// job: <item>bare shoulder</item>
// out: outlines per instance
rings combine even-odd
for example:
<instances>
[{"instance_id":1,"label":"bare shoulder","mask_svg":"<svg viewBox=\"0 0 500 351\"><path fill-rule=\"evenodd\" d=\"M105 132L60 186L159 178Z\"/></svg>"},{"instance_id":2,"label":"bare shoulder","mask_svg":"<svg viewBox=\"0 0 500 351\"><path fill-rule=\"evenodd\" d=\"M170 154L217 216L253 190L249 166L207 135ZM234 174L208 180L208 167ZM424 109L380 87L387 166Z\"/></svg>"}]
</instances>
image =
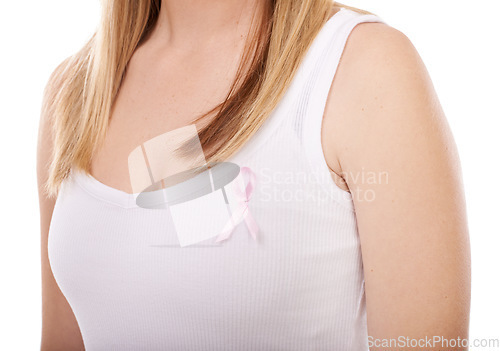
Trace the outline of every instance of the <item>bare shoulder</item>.
<instances>
[{"instance_id":1,"label":"bare shoulder","mask_svg":"<svg viewBox=\"0 0 500 351\"><path fill-rule=\"evenodd\" d=\"M328 164L336 172L341 172L352 193L361 245L365 278L369 335L377 339L385 339L398 334L413 340L438 335L448 339L467 338L470 301L470 253L466 212L459 158L455 142L425 66L411 41L401 32L387 25L378 23L360 24L351 32L329 95L322 132L323 147Z\"/></svg>"},{"instance_id":2,"label":"bare shoulder","mask_svg":"<svg viewBox=\"0 0 500 351\"><path fill-rule=\"evenodd\" d=\"M365 78L362 83L368 87L371 87L370 81L378 86L377 90L382 89L388 90L398 88L397 84L416 84L411 80L418 77L427 79L427 72L420 56L410 39L402 32L384 23L361 23L354 28L350 35L343 54L337 77L343 83L351 82L353 84L360 83L354 78ZM358 74L346 81L344 72L348 71L349 75ZM371 79L366 79L368 75Z\"/></svg>"},{"instance_id":3,"label":"bare shoulder","mask_svg":"<svg viewBox=\"0 0 500 351\"><path fill-rule=\"evenodd\" d=\"M402 32L384 23L361 23L352 30L345 47L330 92L325 112L322 136L325 155L330 168L338 174L342 173L342 162L348 162L345 150L350 147L350 143L361 140L364 133L375 133L378 129L383 133L393 130L399 133L412 132L414 123L431 123L423 120L433 114L426 113L405 113L405 111L427 108L437 100L432 83L422 59L410 39Z\"/></svg>"},{"instance_id":4,"label":"bare shoulder","mask_svg":"<svg viewBox=\"0 0 500 351\"><path fill-rule=\"evenodd\" d=\"M401 31L385 23L377 22L364 22L357 25L352 31L349 37L349 42L346 48L346 52L349 48L353 48L357 45L361 45L366 47L371 46L375 48L382 42L394 45L410 43L410 39Z\"/></svg>"},{"instance_id":5,"label":"bare shoulder","mask_svg":"<svg viewBox=\"0 0 500 351\"><path fill-rule=\"evenodd\" d=\"M402 32L384 23L360 23L352 30L345 47L335 79L337 85L347 85L365 87L365 89L356 89L361 93L356 97L363 98L369 97L370 89L376 87L376 92L394 90L405 84L416 84L415 78L427 79L427 72L418 52L409 38ZM331 94L335 93L332 88Z\"/></svg>"}]
</instances>

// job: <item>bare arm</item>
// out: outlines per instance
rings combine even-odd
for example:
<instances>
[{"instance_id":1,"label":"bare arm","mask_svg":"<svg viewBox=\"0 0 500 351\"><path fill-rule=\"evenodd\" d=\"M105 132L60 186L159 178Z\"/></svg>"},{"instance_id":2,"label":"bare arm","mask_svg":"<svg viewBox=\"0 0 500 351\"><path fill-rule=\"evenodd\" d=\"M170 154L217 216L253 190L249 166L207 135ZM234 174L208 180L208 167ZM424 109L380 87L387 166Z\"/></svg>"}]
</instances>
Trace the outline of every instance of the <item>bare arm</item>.
<instances>
[{"instance_id":1,"label":"bare arm","mask_svg":"<svg viewBox=\"0 0 500 351\"><path fill-rule=\"evenodd\" d=\"M361 242L365 277L369 336L372 341L402 337L413 339L431 338L437 336L449 339L468 338L470 295L470 249L459 158L454 140L425 67L412 44L403 34L384 24L362 24L355 28L348 43L328 101L323 128L323 145L328 164L335 173L342 175L353 195ZM372 347L371 350L394 349ZM440 349L441 343L434 348L425 349Z\"/></svg>"},{"instance_id":2,"label":"bare arm","mask_svg":"<svg viewBox=\"0 0 500 351\"><path fill-rule=\"evenodd\" d=\"M47 179L53 144L51 114L53 97L59 87L59 81L62 68L62 63L52 74L46 87L44 93L38 140L37 161L37 171L40 211L41 239L41 264L42 286L42 328L41 351L60 351L85 350L78 325L71 308L59 288L55 280L50 267L47 248L49 227L55 203L55 198L48 198L43 190L43 185Z\"/></svg>"}]
</instances>

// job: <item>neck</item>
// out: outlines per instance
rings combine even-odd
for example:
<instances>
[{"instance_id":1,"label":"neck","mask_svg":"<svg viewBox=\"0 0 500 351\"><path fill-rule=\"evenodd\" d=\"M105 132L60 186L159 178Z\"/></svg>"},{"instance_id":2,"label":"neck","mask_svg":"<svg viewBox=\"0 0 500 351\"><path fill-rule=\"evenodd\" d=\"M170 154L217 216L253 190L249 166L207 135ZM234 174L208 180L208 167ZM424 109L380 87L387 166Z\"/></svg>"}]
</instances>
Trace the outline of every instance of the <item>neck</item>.
<instances>
[{"instance_id":1,"label":"neck","mask_svg":"<svg viewBox=\"0 0 500 351\"><path fill-rule=\"evenodd\" d=\"M154 41L167 45L190 50L206 47L220 47L220 45L231 44L242 41L246 39L252 26L258 23L260 17L269 0L162 0L158 20L150 38Z\"/></svg>"}]
</instances>

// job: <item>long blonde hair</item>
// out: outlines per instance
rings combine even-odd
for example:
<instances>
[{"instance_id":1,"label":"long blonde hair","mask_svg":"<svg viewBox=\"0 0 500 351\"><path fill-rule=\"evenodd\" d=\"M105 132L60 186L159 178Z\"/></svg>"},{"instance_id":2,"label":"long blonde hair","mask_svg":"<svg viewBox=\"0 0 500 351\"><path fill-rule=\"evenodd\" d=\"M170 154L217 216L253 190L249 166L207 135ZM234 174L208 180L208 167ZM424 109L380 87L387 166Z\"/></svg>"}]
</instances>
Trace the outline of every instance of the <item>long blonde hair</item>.
<instances>
[{"instance_id":1,"label":"long blonde hair","mask_svg":"<svg viewBox=\"0 0 500 351\"><path fill-rule=\"evenodd\" d=\"M54 144L48 179L45 185L46 193L50 196L56 195L61 183L73 168L89 172L93 155L101 143L106 133L112 105L117 94L127 65L134 51L152 30L158 17L161 0L102 0L102 17L97 30L79 51L65 60L57 67L47 85L45 94L49 95L50 104L44 107L46 113L52 120ZM236 77L225 100L197 121L216 111L215 117L198 132L208 163L222 161L240 149L259 128L277 105L290 83L307 50L322 26L333 14L335 6L349 7L327 0L270 0L255 33L250 37Z\"/></svg>"}]
</instances>

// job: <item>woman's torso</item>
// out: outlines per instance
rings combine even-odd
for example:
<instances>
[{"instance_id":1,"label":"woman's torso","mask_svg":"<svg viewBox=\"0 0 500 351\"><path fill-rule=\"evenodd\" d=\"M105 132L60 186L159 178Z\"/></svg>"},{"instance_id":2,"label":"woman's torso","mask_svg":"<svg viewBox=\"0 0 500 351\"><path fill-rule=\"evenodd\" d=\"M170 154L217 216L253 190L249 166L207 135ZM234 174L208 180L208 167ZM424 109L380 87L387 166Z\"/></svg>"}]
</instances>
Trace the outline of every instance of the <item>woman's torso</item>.
<instances>
[{"instance_id":1,"label":"woman's torso","mask_svg":"<svg viewBox=\"0 0 500 351\"><path fill-rule=\"evenodd\" d=\"M220 245L199 245L180 247L170 209L146 209L138 206L133 195L123 191L128 184L127 154L139 144L158 134L159 126L165 131L178 128L211 103L190 104L186 96L167 110L151 107L135 108L134 97L153 104L160 99L134 83L122 91L123 104L117 106L107 141L93 167L94 178L75 172L63 185L55 206L49 236L49 257L54 276L77 318L87 350L367 350L363 273L360 247L352 198L332 181L324 159L320 141L321 121L329 89L349 33L357 23L380 21L378 17L342 10L327 22L315 40L285 96L261 129L242 149L228 160L255 173L256 185L248 206L259 227L258 240L253 240L244 221L238 224L231 237ZM191 221L197 221L199 213L185 214ZM213 102L221 96L214 92ZM168 94L168 88L159 95Z\"/></svg>"}]
</instances>

